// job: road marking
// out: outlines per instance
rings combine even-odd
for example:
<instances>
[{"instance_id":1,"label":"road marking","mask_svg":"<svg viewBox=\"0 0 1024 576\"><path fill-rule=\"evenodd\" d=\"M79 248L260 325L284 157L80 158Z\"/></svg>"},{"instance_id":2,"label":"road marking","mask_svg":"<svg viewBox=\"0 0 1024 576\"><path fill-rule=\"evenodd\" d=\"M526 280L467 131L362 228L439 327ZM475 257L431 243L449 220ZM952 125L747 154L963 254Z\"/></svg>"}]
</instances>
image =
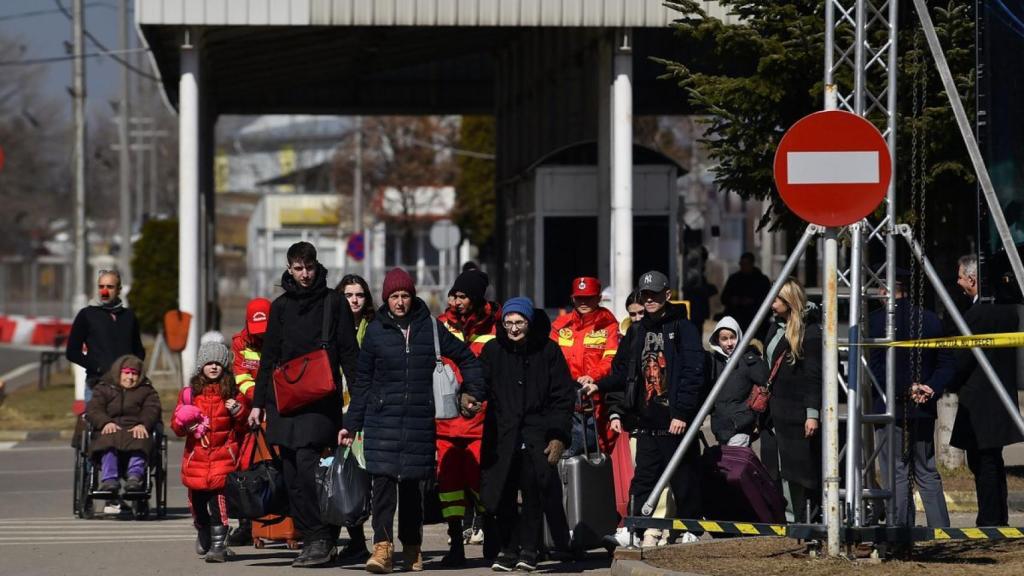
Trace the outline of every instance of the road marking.
<instances>
[{"instance_id":1,"label":"road marking","mask_svg":"<svg viewBox=\"0 0 1024 576\"><path fill-rule=\"evenodd\" d=\"M0 475L21 474L33 474L40 473L38 474L51 473L63 473L74 472L75 469L69 468L67 469L50 469L28 470L0 470Z\"/></svg>"},{"instance_id":2,"label":"road marking","mask_svg":"<svg viewBox=\"0 0 1024 576\"><path fill-rule=\"evenodd\" d=\"M0 450L9 450L16 446L17 442L14 442L6 441L4 442L0 442Z\"/></svg>"},{"instance_id":3,"label":"road marking","mask_svg":"<svg viewBox=\"0 0 1024 576\"><path fill-rule=\"evenodd\" d=\"M115 539L110 539L107 537L100 537L106 539L90 540L84 540L79 538L55 540L44 540L35 538L18 541L4 542L0 542L0 546L53 545L90 545L111 543L114 544L128 541L135 542L187 542L195 539L194 534L186 537L159 537L140 539L121 538Z\"/></svg>"},{"instance_id":4,"label":"road marking","mask_svg":"<svg viewBox=\"0 0 1024 576\"><path fill-rule=\"evenodd\" d=\"M39 367L39 361L34 362L29 362L11 370L4 374L0 375L0 380L8 382L17 378L29 372L36 371Z\"/></svg>"}]
</instances>

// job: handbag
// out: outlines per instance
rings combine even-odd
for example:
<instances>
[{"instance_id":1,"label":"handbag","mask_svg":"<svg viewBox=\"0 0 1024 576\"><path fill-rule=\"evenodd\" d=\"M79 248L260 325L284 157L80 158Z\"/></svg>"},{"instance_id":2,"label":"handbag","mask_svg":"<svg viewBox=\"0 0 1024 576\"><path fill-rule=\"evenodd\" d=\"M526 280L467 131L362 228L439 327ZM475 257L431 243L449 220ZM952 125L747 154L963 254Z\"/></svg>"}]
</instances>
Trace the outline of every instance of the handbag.
<instances>
[{"instance_id":1,"label":"handbag","mask_svg":"<svg viewBox=\"0 0 1024 576\"><path fill-rule=\"evenodd\" d=\"M230 472L223 487L229 517L241 519L259 519L272 514L286 514L288 510L287 490L284 481L281 462L273 450L268 450L270 459L255 461L260 437L264 433L259 427L253 431L254 439L249 459L251 463L247 470Z\"/></svg>"},{"instance_id":2,"label":"handbag","mask_svg":"<svg viewBox=\"0 0 1024 576\"><path fill-rule=\"evenodd\" d=\"M435 356L435 368L432 374L433 395L435 411L435 419L444 420L456 418L459 414L458 397L458 385L455 374L451 367L444 363L441 356L439 342L438 323L435 319L431 318Z\"/></svg>"},{"instance_id":3,"label":"handbag","mask_svg":"<svg viewBox=\"0 0 1024 576\"><path fill-rule=\"evenodd\" d=\"M787 352L779 355L774 363L767 382L763 385L756 384L752 386L751 391L746 401L747 406L756 413L760 414L767 411L771 394L771 388L780 366L783 360L790 354Z\"/></svg>"},{"instance_id":4,"label":"handbag","mask_svg":"<svg viewBox=\"0 0 1024 576\"><path fill-rule=\"evenodd\" d=\"M304 407L336 392L333 369L328 351L329 323L331 316L331 297L325 296L320 348L292 359L274 368L273 381L277 410L282 415L289 415Z\"/></svg>"},{"instance_id":5,"label":"handbag","mask_svg":"<svg viewBox=\"0 0 1024 576\"><path fill-rule=\"evenodd\" d=\"M321 519L324 523L338 526L355 527L365 523L370 514L370 477L366 470L360 466L356 454L352 449L339 446L336 450L330 465L320 467L317 478L319 486L318 499Z\"/></svg>"}]
</instances>

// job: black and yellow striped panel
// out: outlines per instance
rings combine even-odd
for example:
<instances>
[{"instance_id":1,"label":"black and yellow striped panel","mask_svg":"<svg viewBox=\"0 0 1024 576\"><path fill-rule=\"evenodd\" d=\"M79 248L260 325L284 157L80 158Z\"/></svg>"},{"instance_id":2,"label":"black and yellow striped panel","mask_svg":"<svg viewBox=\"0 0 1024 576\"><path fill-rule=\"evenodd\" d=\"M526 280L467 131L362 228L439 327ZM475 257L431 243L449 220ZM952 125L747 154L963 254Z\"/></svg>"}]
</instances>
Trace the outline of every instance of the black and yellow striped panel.
<instances>
[{"instance_id":1,"label":"black and yellow striped panel","mask_svg":"<svg viewBox=\"0 0 1024 576\"><path fill-rule=\"evenodd\" d=\"M636 529L645 529L650 528L661 529L682 530L696 533L731 534L753 536L786 536L787 526L779 524L749 523L720 521L668 519L661 518L629 517L625 521L625 526Z\"/></svg>"},{"instance_id":2,"label":"black and yellow striped panel","mask_svg":"<svg viewBox=\"0 0 1024 576\"><path fill-rule=\"evenodd\" d=\"M1010 527L986 527L980 528L973 527L969 528L936 528L927 530L932 534L929 540L939 541L946 540L990 540L1013 539L1024 539L1024 528Z\"/></svg>"}]
</instances>

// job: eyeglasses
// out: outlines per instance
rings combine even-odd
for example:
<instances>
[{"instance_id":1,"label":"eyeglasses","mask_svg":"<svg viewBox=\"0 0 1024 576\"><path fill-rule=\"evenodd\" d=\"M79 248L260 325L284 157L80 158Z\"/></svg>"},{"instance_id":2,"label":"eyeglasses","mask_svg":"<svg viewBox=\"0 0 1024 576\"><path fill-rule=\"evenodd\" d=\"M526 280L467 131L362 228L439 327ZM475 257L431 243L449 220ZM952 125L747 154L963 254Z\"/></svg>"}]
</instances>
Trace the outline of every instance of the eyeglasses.
<instances>
[{"instance_id":1,"label":"eyeglasses","mask_svg":"<svg viewBox=\"0 0 1024 576\"><path fill-rule=\"evenodd\" d=\"M522 320L515 321L504 321L503 326L507 329L523 329L528 325L528 321Z\"/></svg>"},{"instance_id":2,"label":"eyeglasses","mask_svg":"<svg viewBox=\"0 0 1024 576\"><path fill-rule=\"evenodd\" d=\"M140 370L133 368L129 367L125 367L121 369L121 373L123 374L138 375L140 374Z\"/></svg>"}]
</instances>

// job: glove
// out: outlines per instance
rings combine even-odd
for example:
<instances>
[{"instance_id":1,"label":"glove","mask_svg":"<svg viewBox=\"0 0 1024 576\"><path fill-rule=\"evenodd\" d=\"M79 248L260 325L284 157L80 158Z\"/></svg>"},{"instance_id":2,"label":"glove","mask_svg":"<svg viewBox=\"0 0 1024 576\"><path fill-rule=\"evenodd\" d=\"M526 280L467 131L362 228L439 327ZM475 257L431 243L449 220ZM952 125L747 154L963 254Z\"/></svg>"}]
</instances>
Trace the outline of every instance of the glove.
<instances>
[{"instance_id":1,"label":"glove","mask_svg":"<svg viewBox=\"0 0 1024 576\"><path fill-rule=\"evenodd\" d=\"M560 460L565 448L564 444L561 440L555 439L551 439L543 453L547 456L547 460L550 465L555 465Z\"/></svg>"}]
</instances>

